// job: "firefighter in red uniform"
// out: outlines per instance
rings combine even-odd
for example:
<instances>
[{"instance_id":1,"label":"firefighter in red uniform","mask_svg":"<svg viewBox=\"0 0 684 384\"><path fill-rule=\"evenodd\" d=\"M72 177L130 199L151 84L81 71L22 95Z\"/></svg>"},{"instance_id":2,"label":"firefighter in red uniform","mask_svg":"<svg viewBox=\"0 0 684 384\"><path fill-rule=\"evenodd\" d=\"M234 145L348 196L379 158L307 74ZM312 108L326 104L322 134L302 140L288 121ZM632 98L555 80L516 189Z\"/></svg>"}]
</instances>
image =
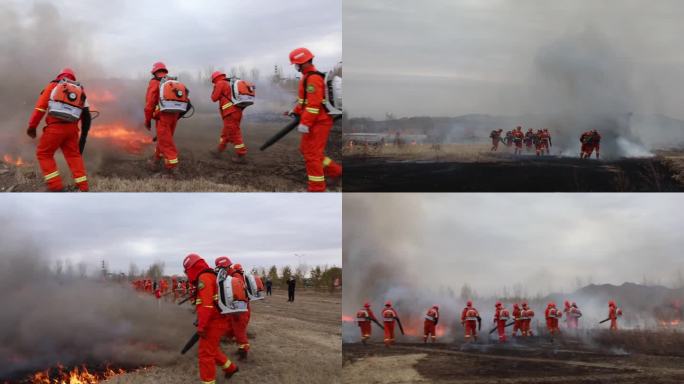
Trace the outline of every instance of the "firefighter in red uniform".
<instances>
[{"instance_id":1,"label":"firefighter in red uniform","mask_svg":"<svg viewBox=\"0 0 684 384\"><path fill-rule=\"evenodd\" d=\"M386 347L390 347L390 345L394 344L395 339L394 335L394 331L396 320L398 317L396 310L392 306L391 301L387 301L384 308L382 312L384 328L384 342Z\"/></svg>"},{"instance_id":2,"label":"firefighter in red uniform","mask_svg":"<svg viewBox=\"0 0 684 384\"><path fill-rule=\"evenodd\" d=\"M433 343L436 341L436 327L438 323L439 319L439 309L438 305L433 305L427 312L425 316L424 323L424 343L427 343L428 336L430 336Z\"/></svg>"},{"instance_id":3,"label":"firefighter in red uniform","mask_svg":"<svg viewBox=\"0 0 684 384\"><path fill-rule=\"evenodd\" d=\"M522 332L523 336L532 336L533 334L531 328L531 323L532 319L535 315L533 309L529 308L527 302L523 302L522 305L521 317L522 325Z\"/></svg>"},{"instance_id":4,"label":"firefighter in red uniform","mask_svg":"<svg viewBox=\"0 0 684 384\"><path fill-rule=\"evenodd\" d=\"M48 189L53 192L62 191L64 187L54 156L57 150L61 149L74 179L74 183L79 190L85 192L89 190L85 168L79 147L79 131L78 122L81 121L82 132L87 132L90 127L91 117L88 103L84 89L76 80L74 72L69 68L64 68L57 77L46 86L41 93L36 103L28 124L27 135L35 139L37 135L37 129L43 117L47 112L46 124L36 149L36 156Z\"/></svg>"},{"instance_id":5,"label":"firefighter in red uniform","mask_svg":"<svg viewBox=\"0 0 684 384\"><path fill-rule=\"evenodd\" d=\"M243 113L243 108L233 105L231 85L225 74L218 71L214 71L211 76L211 80L214 86L211 98L213 102L219 102L219 109L223 122L223 129L222 129L217 152L219 154L225 150L228 143L233 144L236 156L232 158L232 161L238 163L245 163L247 152L247 148L243 140L242 134L240 126Z\"/></svg>"},{"instance_id":6,"label":"firefighter in red uniform","mask_svg":"<svg viewBox=\"0 0 684 384\"><path fill-rule=\"evenodd\" d=\"M568 312L567 315L566 321L567 321L568 328L573 329L577 329L578 327L579 318L583 315L582 314L577 305L574 301L570 307Z\"/></svg>"},{"instance_id":7,"label":"firefighter in red uniform","mask_svg":"<svg viewBox=\"0 0 684 384\"><path fill-rule=\"evenodd\" d=\"M217 308L218 294L218 288L215 273L199 255L189 254L183 261L184 270L189 280L196 286L196 294L197 332L200 337L198 353L200 379L203 384L215 383L216 377L216 366L221 367L226 378L230 378L234 373L238 371L238 367L227 358L220 348L220 339L225 333L228 325L226 317L221 315Z\"/></svg>"},{"instance_id":8,"label":"firefighter in red uniform","mask_svg":"<svg viewBox=\"0 0 684 384\"><path fill-rule=\"evenodd\" d=\"M513 132L512 134L513 138L513 141L515 145L515 149L514 153L516 154L520 154L522 153L522 149L523 141L525 137L524 133L522 131L522 127L518 126Z\"/></svg>"},{"instance_id":9,"label":"firefighter in red uniform","mask_svg":"<svg viewBox=\"0 0 684 384\"><path fill-rule=\"evenodd\" d=\"M305 161L308 178L308 192L324 192L326 188L326 177L332 180L342 176L342 167L324 154L330 131L333 125L333 120L325 108L324 101L326 99L324 79L313 64L314 55L307 48L298 48L289 53L290 60L302 74L302 78L299 84L297 104L292 113L299 116L300 120L297 130L302 134L300 149Z\"/></svg>"},{"instance_id":10,"label":"firefighter in red uniform","mask_svg":"<svg viewBox=\"0 0 684 384\"><path fill-rule=\"evenodd\" d=\"M609 302L609 313L608 317L610 320L610 330L613 331L617 331L618 328L617 323L617 319L622 316L622 310L618 308L617 307L615 301L611 300Z\"/></svg>"},{"instance_id":11,"label":"firefighter in red uniform","mask_svg":"<svg viewBox=\"0 0 684 384\"><path fill-rule=\"evenodd\" d=\"M250 346L247 335L247 331L251 310L249 306L249 300L245 299L248 303L248 311L231 315L232 323L232 328L236 342L238 345L238 351L239 359L244 361L247 357ZM231 276L241 281L241 286L246 293L246 286L243 267L239 264L233 264L231 267Z\"/></svg>"},{"instance_id":12,"label":"firefighter in red uniform","mask_svg":"<svg viewBox=\"0 0 684 384\"><path fill-rule=\"evenodd\" d=\"M497 302L495 306L495 314L493 320L496 326L498 335L499 342L506 343L506 337L505 330L506 324L510 317L509 311L505 308L501 302Z\"/></svg>"},{"instance_id":13,"label":"firefighter in red uniform","mask_svg":"<svg viewBox=\"0 0 684 384\"><path fill-rule=\"evenodd\" d=\"M556 304L554 302L550 302L547 306L545 311L545 315L547 327L552 337L556 334L560 333L559 324L559 320L562 316L562 312L556 308Z\"/></svg>"},{"instance_id":14,"label":"firefighter in red uniform","mask_svg":"<svg viewBox=\"0 0 684 384\"><path fill-rule=\"evenodd\" d=\"M518 336L518 334L519 330L522 334L522 328L521 311L520 307L518 303L514 303L513 308L512 314L514 321L513 329L512 334L514 336Z\"/></svg>"},{"instance_id":15,"label":"firefighter in red uniform","mask_svg":"<svg viewBox=\"0 0 684 384\"><path fill-rule=\"evenodd\" d=\"M532 128L529 128L527 132L526 131L524 140L526 149L527 152L531 152L532 149L535 141L535 133Z\"/></svg>"},{"instance_id":16,"label":"firefighter in red uniform","mask_svg":"<svg viewBox=\"0 0 684 384\"><path fill-rule=\"evenodd\" d=\"M494 130L491 132L489 137L492 139L492 147L489 151L497 151L498 149L499 144L502 140L501 135L503 130L501 129L497 129L499 130Z\"/></svg>"},{"instance_id":17,"label":"firefighter in red uniform","mask_svg":"<svg viewBox=\"0 0 684 384\"><path fill-rule=\"evenodd\" d=\"M600 156L600 146L601 136L596 129L584 132L580 137L580 142L582 143L581 150L581 158L590 158L593 151L595 150L597 160Z\"/></svg>"},{"instance_id":18,"label":"firefighter in red uniform","mask_svg":"<svg viewBox=\"0 0 684 384\"><path fill-rule=\"evenodd\" d=\"M369 302L365 302L363 308L358 311L356 315L356 320L360 329L362 341L365 345L367 341L371 336L372 332L371 321L378 322L378 321L371 309Z\"/></svg>"},{"instance_id":19,"label":"firefighter in red uniform","mask_svg":"<svg viewBox=\"0 0 684 384\"><path fill-rule=\"evenodd\" d=\"M539 156L550 153L550 147L552 146L551 137L549 132L546 128L542 130L539 130L537 134L537 138L536 155Z\"/></svg>"},{"instance_id":20,"label":"firefighter in red uniform","mask_svg":"<svg viewBox=\"0 0 684 384\"><path fill-rule=\"evenodd\" d=\"M146 94L146 101L144 110L145 118L145 127L150 131L152 118L156 121L157 144L153 158L151 161L151 167L154 171L158 169L159 161L163 158L165 168L169 175L175 175L175 170L178 164L178 152L173 138L178 121L180 117L180 112L161 112L159 107L160 101L160 88L161 80L169 73L164 63L158 62L153 64L151 72L154 76L149 82Z\"/></svg>"},{"instance_id":21,"label":"firefighter in red uniform","mask_svg":"<svg viewBox=\"0 0 684 384\"><path fill-rule=\"evenodd\" d=\"M479 312L473 307L473 303L469 299L466 306L462 311L461 316L461 323L464 327L465 331L465 340L468 341L472 340L477 341L477 332L478 324L481 320L480 319Z\"/></svg>"}]
</instances>

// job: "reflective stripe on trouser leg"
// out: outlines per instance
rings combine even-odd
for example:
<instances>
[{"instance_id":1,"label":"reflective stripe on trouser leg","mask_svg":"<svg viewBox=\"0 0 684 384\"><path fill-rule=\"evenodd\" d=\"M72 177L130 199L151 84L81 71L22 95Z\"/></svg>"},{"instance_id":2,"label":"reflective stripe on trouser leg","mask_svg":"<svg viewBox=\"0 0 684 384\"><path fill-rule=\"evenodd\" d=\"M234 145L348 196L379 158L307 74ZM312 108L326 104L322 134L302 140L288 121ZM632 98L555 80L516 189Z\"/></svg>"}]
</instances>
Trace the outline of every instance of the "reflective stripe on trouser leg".
<instances>
[{"instance_id":1,"label":"reflective stripe on trouser leg","mask_svg":"<svg viewBox=\"0 0 684 384\"><path fill-rule=\"evenodd\" d=\"M174 142L173 135L179 116L177 113L160 113L160 118L157 127L158 147L161 154L165 160L165 165L168 169L176 167L178 163L178 153Z\"/></svg>"},{"instance_id":2,"label":"reflective stripe on trouser leg","mask_svg":"<svg viewBox=\"0 0 684 384\"><path fill-rule=\"evenodd\" d=\"M332 121L325 121L321 123L315 123L311 128L309 133L302 134L301 138L300 149L305 161L308 178L308 191L315 192L324 192L326 189L323 162L325 157L324 150L327 143L329 132L332 127Z\"/></svg>"}]
</instances>

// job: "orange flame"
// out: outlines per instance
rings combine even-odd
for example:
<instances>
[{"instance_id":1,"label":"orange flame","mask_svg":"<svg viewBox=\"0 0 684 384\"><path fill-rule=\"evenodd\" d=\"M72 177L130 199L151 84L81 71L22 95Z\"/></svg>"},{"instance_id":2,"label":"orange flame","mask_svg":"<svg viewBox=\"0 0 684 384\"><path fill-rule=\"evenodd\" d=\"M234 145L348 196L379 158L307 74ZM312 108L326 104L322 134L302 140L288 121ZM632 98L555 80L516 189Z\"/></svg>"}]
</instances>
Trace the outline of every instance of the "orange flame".
<instances>
[{"instance_id":1,"label":"orange flame","mask_svg":"<svg viewBox=\"0 0 684 384\"><path fill-rule=\"evenodd\" d=\"M124 123L118 123L94 125L90 132L89 137L101 140L106 141L114 146L127 152L137 154L142 152L144 148L152 143L150 137L141 131L131 127L126 126Z\"/></svg>"},{"instance_id":2,"label":"orange flame","mask_svg":"<svg viewBox=\"0 0 684 384\"><path fill-rule=\"evenodd\" d=\"M68 372L64 370L64 367L58 365L57 371L54 375L50 375L50 370L36 373L29 378L29 382L32 384L96 384L102 381L124 373L126 372L122 369L115 370L107 367L104 372L98 374L89 372L86 367L77 367Z\"/></svg>"},{"instance_id":3,"label":"orange flame","mask_svg":"<svg viewBox=\"0 0 684 384\"><path fill-rule=\"evenodd\" d=\"M25 164L21 156L17 156L16 158L13 156L9 154L5 154L3 157L3 161L8 164L10 164L16 166L21 166Z\"/></svg>"}]
</instances>

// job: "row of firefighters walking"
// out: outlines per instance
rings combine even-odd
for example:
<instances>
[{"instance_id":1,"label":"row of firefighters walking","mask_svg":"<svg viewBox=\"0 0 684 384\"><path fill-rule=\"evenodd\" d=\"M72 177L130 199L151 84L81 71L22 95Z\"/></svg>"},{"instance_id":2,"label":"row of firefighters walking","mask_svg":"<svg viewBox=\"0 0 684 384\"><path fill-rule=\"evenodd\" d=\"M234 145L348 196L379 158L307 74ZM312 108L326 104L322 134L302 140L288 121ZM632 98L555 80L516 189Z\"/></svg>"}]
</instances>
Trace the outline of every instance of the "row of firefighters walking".
<instances>
[{"instance_id":1,"label":"row of firefighters walking","mask_svg":"<svg viewBox=\"0 0 684 384\"><path fill-rule=\"evenodd\" d=\"M36 150L36 155L49 191L62 191L64 187L54 156L57 150L61 149L72 174L76 187L81 191L89 191L89 185L82 156L91 122L91 112L83 85L76 81L76 75L72 69L66 67L41 92L28 124L27 134L32 138L36 138L38 125L47 113L46 124ZM307 48L297 48L290 53L289 60L302 75L294 108L284 114L298 118L297 130L302 134L300 149L305 161L309 191L318 192L326 190L326 178L333 183L342 176L342 166L323 154L335 116L341 114L341 110L333 106L333 100L329 100L326 75L318 71L313 63L314 56ZM174 135L179 119L192 109L188 88L175 77L171 77L165 63L159 62L153 64L151 72L153 76L148 85L144 110L144 126L150 131L155 120L157 145L149 167L154 171L160 171L162 162L166 172L164 176L175 178L179 160L179 153L174 141ZM219 112L223 122L223 127L215 154L219 155L232 143L235 154L232 160L237 163L245 163L248 149L244 142L240 125L244 109L254 103L255 97L254 85L244 80L230 79L223 72L217 71L210 76L214 85L211 100L219 103Z\"/></svg>"},{"instance_id":2,"label":"row of firefighters walking","mask_svg":"<svg viewBox=\"0 0 684 384\"><path fill-rule=\"evenodd\" d=\"M533 149L537 156L548 155L552 146L551 134L547 128L535 130L530 127L527 132L523 132L522 127L518 126L516 129L510 130L502 137L503 133L503 129L494 130L489 134L492 141L491 151L497 151L499 147L499 143L503 143L507 148L514 148L514 154L522 154L524 144L526 151L531 153ZM601 136L596 129L582 133L579 140L581 145L580 152L580 158L590 158L594 150L596 154L596 158L600 158L600 146Z\"/></svg>"},{"instance_id":3,"label":"row of firefighters walking","mask_svg":"<svg viewBox=\"0 0 684 384\"><path fill-rule=\"evenodd\" d=\"M258 276L246 273L240 264L235 264L226 256L218 257L215 261L215 268L211 268L203 258L196 254L189 254L182 262L187 281L176 280L174 287L168 294L178 291L190 296L197 318L195 323L197 331L195 337L199 344L198 351L199 376L202 384L216 384L216 372L218 366L227 380L238 371L238 366L221 350L220 343L223 338L236 342L238 359L245 360L250 349L247 331L251 315L251 302L265 298L263 282ZM153 291L158 298L163 295L165 279L161 281L155 290L153 280L146 279L133 283L136 289L149 292ZM194 345L190 341L183 353Z\"/></svg>"},{"instance_id":4,"label":"row of firefighters walking","mask_svg":"<svg viewBox=\"0 0 684 384\"><path fill-rule=\"evenodd\" d=\"M527 302L515 303L511 312L500 302L496 302L493 320L495 326L489 333L498 332L498 338L500 342L506 342L506 327L513 326L512 336L534 336L530 326L535 314ZM371 336L373 322L384 330L384 342L387 347L395 342L395 323L403 334L403 328L398 312L392 305L392 301L387 301L381 313L384 326L381 325L374 313L369 302L364 303L364 307L356 312L356 321L360 330L362 342L365 344ZM554 302L548 303L544 313L547 329L552 337L560 332L559 321L565 316L567 329L577 329L582 313L575 302L564 301L565 306L563 310L557 308ZM461 311L460 322L464 329L464 336L466 341L476 341L481 327L482 320L478 310L474 307L472 301L468 301L465 308ZM437 336L436 329L440 319L439 306L435 305L428 309L424 317L423 341L427 342L429 337L435 343ZM608 318L600 323L610 321L610 330L618 330L617 319L622 316L622 311L612 299L609 303Z\"/></svg>"}]
</instances>

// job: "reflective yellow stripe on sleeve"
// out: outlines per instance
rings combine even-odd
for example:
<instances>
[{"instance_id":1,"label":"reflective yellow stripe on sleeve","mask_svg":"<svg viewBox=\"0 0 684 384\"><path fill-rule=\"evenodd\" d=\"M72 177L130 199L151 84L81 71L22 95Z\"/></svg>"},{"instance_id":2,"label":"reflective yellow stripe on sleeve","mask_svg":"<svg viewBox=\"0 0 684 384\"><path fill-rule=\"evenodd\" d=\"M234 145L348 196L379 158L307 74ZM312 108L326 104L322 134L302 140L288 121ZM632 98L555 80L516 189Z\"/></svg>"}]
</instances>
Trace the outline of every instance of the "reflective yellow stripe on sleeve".
<instances>
[{"instance_id":1,"label":"reflective yellow stripe on sleeve","mask_svg":"<svg viewBox=\"0 0 684 384\"><path fill-rule=\"evenodd\" d=\"M318 182L323 182L325 181L325 177L323 176L316 176L308 175L308 179L309 181Z\"/></svg>"},{"instance_id":2,"label":"reflective yellow stripe on sleeve","mask_svg":"<svg viewBox=\"0 0 684 384\"><path fill-rule=\"evenodd\" d=\"M230 359L228 359L225 364L220 368L225 370L225 369L229 368L232 363Z\"/></svg>"},{"instance_id":3,"label":"reflective yellow stripe on sleeve","mask_svg":"<svg viewBox=\"0 0 684 384\"><path fill-rule=\"evenodd\" d=\"M243 143L244 144L239 144L234 146L235 149L238 149L245 148L245 144Z\"/></svg>"},{"instance_id":4,"label":"reflective yellow stripe on sleeve","mask_svg":"<svg viewBox=\"0 0 684 384\"><path fill-rule=\"evenodd\" d=\"M314 108L308 107L307 106L306 111L312 114L319 114L320 110L319 108Z\"/></svg>"},{"instance_id":5,"label":"reflective yellow stripe on sleeve","mask_svg":"<svg viewBox=\"0 0 684 384\"><path fill-rule=\"evenodd\" d=\"M59 176L59 171L54 171L56 172L53 172L44 176L44 180L47 181Z\"/></svg>"},{"instance_id":6,"label":"reflective yellow stripe on sleeve","mask_svg":"<svg viewBox=\"0 0 684 384\"><path fill-rule=\"evenodd\" d=\"M330 165L332 161L332 159L328 157L325 157L323 161L323 166L326 167Z\"/></svg>"},{"instance_id":7,"label":"reflective yellow stripe on sleeve","mask_svg":"<svg viewBox=\"0 0 684 384\"><path fill-rule=\"evenodd\" d=\"M304 103L304 99L298 98L297 101L298 104L303 105Z\"/></svg>"},{"instance_id":8,"label":"reflective yellow stripe on sleeve","mask_svg":"<svg viewBox=\"0 0 684 384\"><path fill-rule=\"evenodd\" d=\"M75 183L81 183L87 181L87 177L85 176L84 176L74 179Z\"/></svg>"},{"instance_id":9,"label":"reflective yellow stripe on sleeve","mask_svg":"<svg viewBox=\"0 0 684 384\"><path fill-rule=\"evenodd\" d=\"M223 110L230 108L230 107L234 105L232 104L234 103L230 102L225 104L220 108Z\"/></svg>"},{"instance_id":10,"label":"reflective yellow stripe on sleeve","mask_svg":"<svg viewBox=\"0 0 684 384\"><path fill-rule=\"evenodd\" d=\"M41 108L36 107L35 109L41 112L46 112L46 110Z\"/></svg>"},{"instance_id":11,"label":"reflective yellow stripe on sleeve","mask_svg":"<svg viewBox=\"0 0 684 384\"><path fill-rule=\"evenodd\" d=\"M196 299L195 304L198 305L202 304L202 300L200 299Z\"/></svg>"}]
</instances>

